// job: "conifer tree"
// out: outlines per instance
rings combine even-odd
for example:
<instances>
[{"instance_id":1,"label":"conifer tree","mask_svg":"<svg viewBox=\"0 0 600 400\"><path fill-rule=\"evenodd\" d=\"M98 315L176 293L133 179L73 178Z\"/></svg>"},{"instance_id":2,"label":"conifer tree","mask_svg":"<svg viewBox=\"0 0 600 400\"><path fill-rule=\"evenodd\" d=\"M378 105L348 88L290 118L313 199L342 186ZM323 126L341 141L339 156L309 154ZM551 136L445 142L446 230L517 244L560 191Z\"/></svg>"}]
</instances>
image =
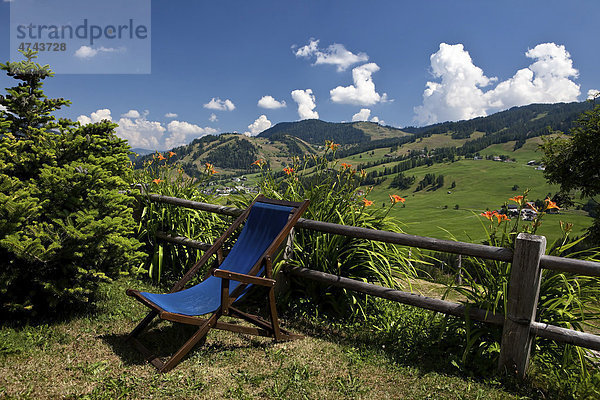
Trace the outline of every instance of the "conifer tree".
<instances>
[{"instance_id":1,"label":"conifer tree","mask_svg":"<svg viewBox=\"0 0 600 400\"><path fill-rule=\"evenodd\" d=\"M127 143L114 135L116 125L107 121L83 126L68 119L57 120L51 113L71 103L63 98L49 99L42 90L43 80L54 75L49 67L35 63L36 52L24 51L25 61L0 64L0 69L18 81L18 85L7 89L7 94L0 97L0 208L0 311L21 316L37 316L82 305L92 299L100 282L126 271L140 259L139 242L132 237L134 225L131 209L133 197L127 194L128 186L124 178L130 173Z\"/></svg>"}]
</instances>

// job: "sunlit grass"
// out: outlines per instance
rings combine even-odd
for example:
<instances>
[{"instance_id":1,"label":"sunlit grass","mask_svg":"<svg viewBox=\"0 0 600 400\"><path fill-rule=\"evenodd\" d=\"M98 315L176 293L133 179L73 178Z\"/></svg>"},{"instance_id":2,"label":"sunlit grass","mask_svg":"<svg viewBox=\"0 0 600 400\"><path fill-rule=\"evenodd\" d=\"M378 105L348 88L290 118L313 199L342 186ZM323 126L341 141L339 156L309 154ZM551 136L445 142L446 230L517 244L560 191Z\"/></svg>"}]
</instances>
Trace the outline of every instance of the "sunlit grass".
<instances>
[{"instance_id":1,"label":"sunlit grass","mask_svg":"<svg viewBox=\"0 0 600 400\"><path fill-rule=\"evenodd\" d=\"M528 199L544 199L548 193L556 193L559 186L547 184L542 172L524 163L505 163L486 160L461 160L453 163L435 164L429 167L423 166L407 171L406 175L415 175L416 179L415 184L408 190L400 191L388 188L389 179L375 188L369 197L377 206L389 203L388 193L396 193L406 198L405 207L397 207L390 213L405 224L404 229L407 233L440 238L447 238L449 232L459 240L470 241L480 241L486 237L479 221L478 214L488 209L493 210L499 209L509 198L521 193L526 189L530 189ZM581 235L593 220L585 212L569 209L555 215L548 215L537 233L548 237L549 244L560 236L559 220L575 223L573 235ZM444 187L433 191L414 191L418 183L428 173L444 176ZM520 188L516 191L511 190L514 185ZM451 188L452 182L456 182L456 188Z\"/></svg>"},{"instance_id":2,"label":"sunlit grass","mask_svg":"<svg viewBox=\"0 0 600 400\"><path fill-rule=\"evenodd\" d=\"M472 399L482 398L499 399L518 398L494 383L475 381L448 370L448 364L433 368L417 361L410 363L393 361L397 358L380 346L370 346L322 326L318 334L312 335L316 327L297 322L293 328L308 335L302 340L284 343L213 330L205 345L196 349L172 372L160 374L122 340L146 311L124 295L124 289L135 282L118 282L104 287L106 296L94 315L81 316L62 322L46 325L15 328L0 327L0 398L78 398L101 399L134 398L214 398L247 399L259 398L366 399L401 398ZM185 327L164 324L157 335L164 344L184 340ZM441 355L430 354L433 362Z\"/></svg>"}]
</instances>

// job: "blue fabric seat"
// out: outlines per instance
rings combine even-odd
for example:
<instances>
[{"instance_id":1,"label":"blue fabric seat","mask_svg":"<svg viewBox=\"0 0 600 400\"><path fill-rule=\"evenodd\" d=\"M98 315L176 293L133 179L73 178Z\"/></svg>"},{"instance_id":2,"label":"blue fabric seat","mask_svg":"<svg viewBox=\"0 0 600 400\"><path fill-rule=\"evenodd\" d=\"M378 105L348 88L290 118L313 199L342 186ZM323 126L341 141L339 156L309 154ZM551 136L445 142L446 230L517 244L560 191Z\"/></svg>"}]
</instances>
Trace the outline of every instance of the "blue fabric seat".
<instances>
[{"instance_id":1,"label":"blue fabric seat","mask_svg":"<svg viewBox=\"0 0 600 400\"><path fill-rule=\"evenodd\" d=\"M284 206L257 202L253 206L240 235L230 252L219 267L219 269L247 274L279 234L287 223L290 214L295 208ZM188 316L197 316L207 314L215 311L221 306L221 279L211 276L202 282L190 288L169 294L157 294L145 292L140 292L141 295L165 311ZM230 293L240 284L236 281L230 281ZM242 297L245 291L238 298Z\"/></svg>"}]
</instances>

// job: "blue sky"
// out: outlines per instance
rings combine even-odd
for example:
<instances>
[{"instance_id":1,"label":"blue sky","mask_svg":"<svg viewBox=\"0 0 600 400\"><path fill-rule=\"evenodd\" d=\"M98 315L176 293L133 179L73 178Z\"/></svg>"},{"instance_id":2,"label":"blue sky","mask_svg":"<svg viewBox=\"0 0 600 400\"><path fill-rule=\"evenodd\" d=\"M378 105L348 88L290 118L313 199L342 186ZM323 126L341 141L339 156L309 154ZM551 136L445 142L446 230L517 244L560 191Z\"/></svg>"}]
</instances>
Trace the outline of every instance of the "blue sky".
<instances>
[{"instance_id":1,"label":"blue sky","mask_svg":"<svg viewBox=\"0 0 600 400\"><path fill-rule=\"evenodd\" d=\"M600 2L595 0L561 1L403 1L223 1L217 2L173 0L151 2L149 74L118 74L112 73L58 74L46 82L45 89L48 96L68 98L74 103L58 115L87 122L109 117L120 124L117 132L135 147L164 149L185 143L208 133L235 132L254 134L279 122L315 117L336 122L366 119L398 127L470 118L529 103L585 100L590 90L600 89L600 53L598 49ZM128 65L121 57L133 50L97 43L87 48L70 48L64 55L89 68ZM10 59L10 2L0 1L0 60ZM13 80L0 75L0 87L13 86ZM90 8L90 20L98 12ZM136 62L143 65L143 53Z\"/></svg>"}]
</instances>

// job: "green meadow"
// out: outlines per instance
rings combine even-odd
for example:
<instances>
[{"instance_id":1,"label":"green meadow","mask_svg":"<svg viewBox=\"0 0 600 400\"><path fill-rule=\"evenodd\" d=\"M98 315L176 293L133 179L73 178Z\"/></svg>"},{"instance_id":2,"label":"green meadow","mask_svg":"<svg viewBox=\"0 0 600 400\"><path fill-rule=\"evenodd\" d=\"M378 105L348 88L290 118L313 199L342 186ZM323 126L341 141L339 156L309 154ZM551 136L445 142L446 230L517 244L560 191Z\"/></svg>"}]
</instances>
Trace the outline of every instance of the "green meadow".
<instances>
[{"instance_id":1,"label":"green meadow","mask_svg":"<svg viewBox=\"0 0 600 400\"><path fill-rule=\"evenodd\" d=\"M404 229L407 233L438 238L455 238L462 241L482 241L485 237L485 231L482 224L483 218L478 215L484 211L498 209L513 196L522 194L525 189L530 189L528 198L532 200L545 198L548 193L558 192L558 186L547 184L542 172L523 163L508 163L485 160L469 160L457 161L453 163L435 164L429 167L423 166L406 172L407 175L414 175L416 179L415 184L409 190L399 191L388 188L391 177L373 190L369 197L377 205L389 204L389 194L394 193L406 198L404 207L396 206L390 213L404 223ZM560 237L559 220L575 224L573 234L580 236L593 220L583 211L570 209L562 211L556 215L546 215L538 233L547 237L549 243ZM416 185L427 173L444 174L444 187L433 191L424 190L415 192ZM514 185L520 188L516 191L511 190ZM451 189L452 182L456 182L456 187Z\"/></svg>"}]
</instances>

